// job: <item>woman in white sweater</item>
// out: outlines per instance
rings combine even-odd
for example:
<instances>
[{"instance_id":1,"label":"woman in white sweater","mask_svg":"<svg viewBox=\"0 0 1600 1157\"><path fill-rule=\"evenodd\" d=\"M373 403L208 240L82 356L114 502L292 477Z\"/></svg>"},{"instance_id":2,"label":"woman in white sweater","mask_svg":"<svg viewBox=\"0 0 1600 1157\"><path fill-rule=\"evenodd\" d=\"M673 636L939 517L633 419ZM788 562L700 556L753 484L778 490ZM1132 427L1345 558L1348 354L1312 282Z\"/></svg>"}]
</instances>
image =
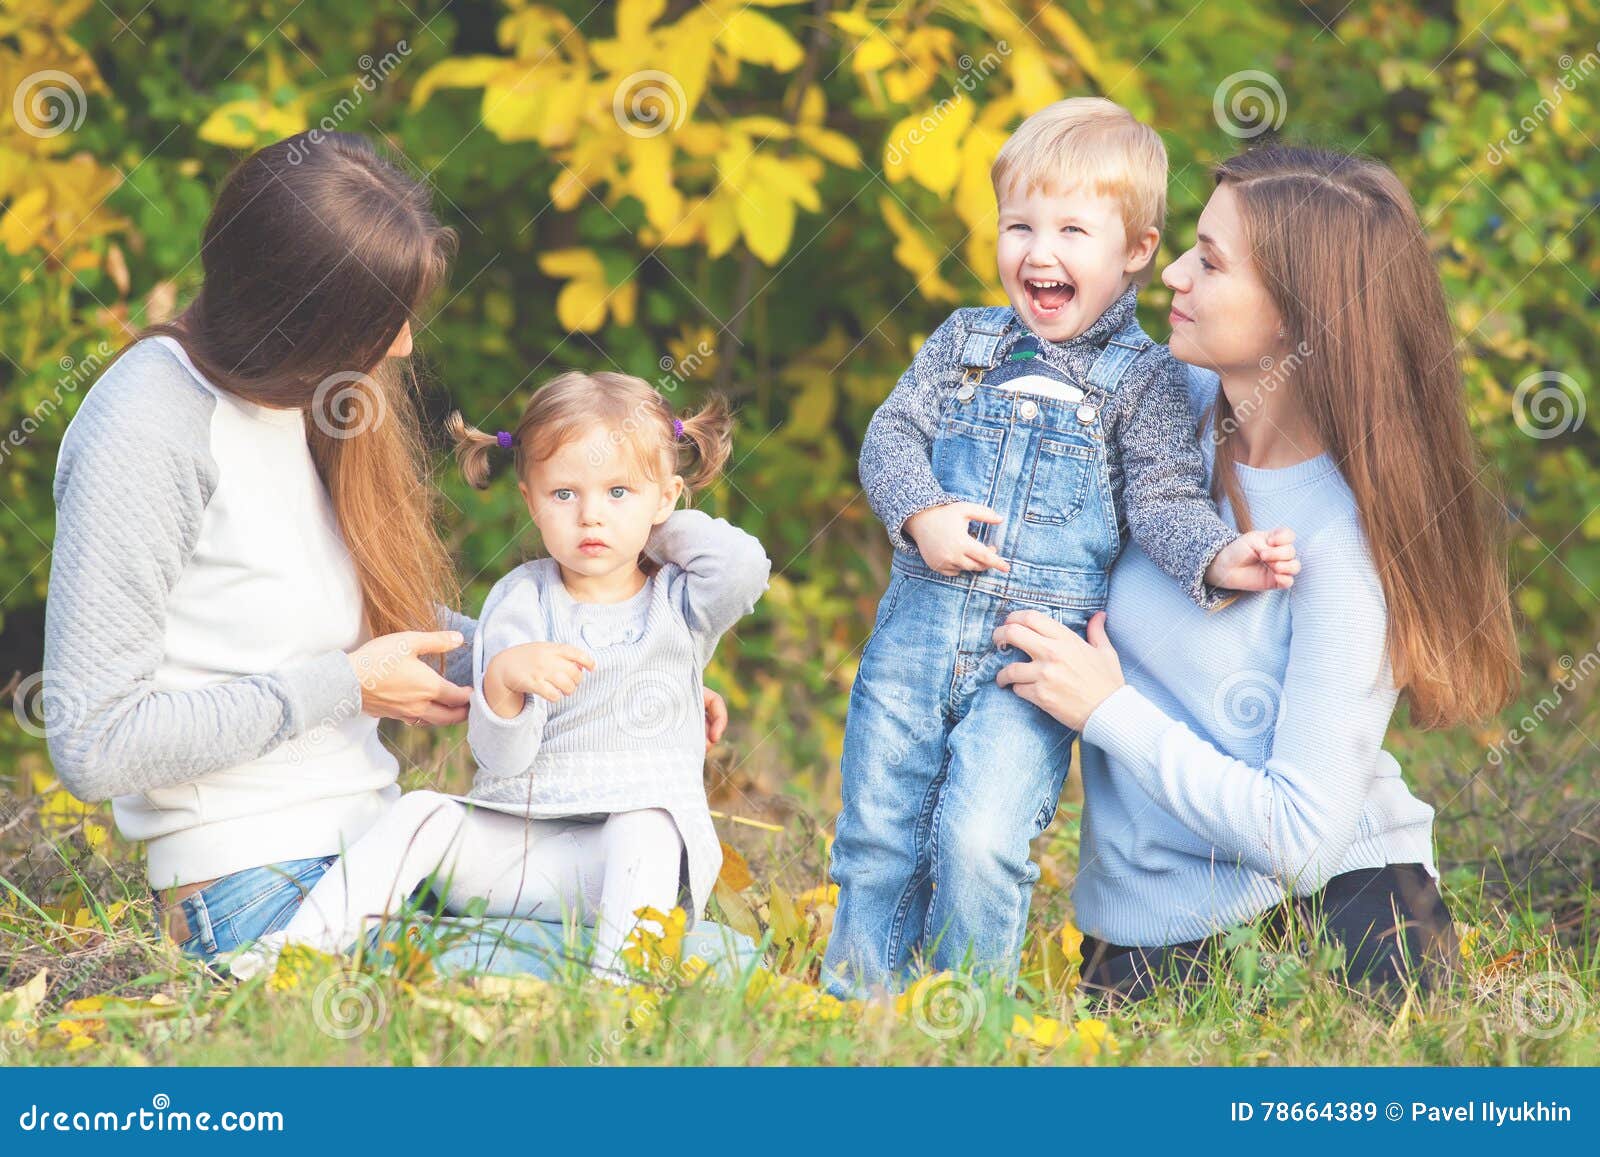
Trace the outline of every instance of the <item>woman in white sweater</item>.
<instances>
[{"instance_id":1,"label":"woman in white sweater","mask_svg":"<svg viewBox=\"0 0 1600 1157\"><path fill-rule=\"evenodd\" d=\"M54 488L58 519L47 607L44 706L50 752L62 784L84 801L111 800L120 834L148 845L148 877L166 931L189 953L208 958L284 926L311 885L399 796L397 761L378 735L380 717L425 727L464 721L470 696L473 621L447 609L458 602L450 558L434 527L435 498L406 376L413 318L447 271L456 238L433 217L426 190L356 135L287 138L246 158L225 182L204 232L202 290L175 323L154 327L124 351L86 396L62 442ZM722 703L708 692L709 731L721 733Z\"/></svg>"}]
</instances>

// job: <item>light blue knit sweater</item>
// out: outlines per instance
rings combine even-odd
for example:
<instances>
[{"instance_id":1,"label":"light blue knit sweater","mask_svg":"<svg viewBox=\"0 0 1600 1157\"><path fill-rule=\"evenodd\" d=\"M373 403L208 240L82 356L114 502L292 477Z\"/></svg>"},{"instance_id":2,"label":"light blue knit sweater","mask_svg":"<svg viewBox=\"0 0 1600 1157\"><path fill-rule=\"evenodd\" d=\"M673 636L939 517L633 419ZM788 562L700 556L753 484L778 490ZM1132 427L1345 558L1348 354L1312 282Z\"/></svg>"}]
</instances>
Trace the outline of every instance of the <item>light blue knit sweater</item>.
<instances>
[{"instance_id":1,"label":"light blue knit sweater","mask_svg":"<svg viewBox=\"0 0 1600 1157\"><path fill-rule=\"evenodd\" d=\"M1255 917L1289 894L1310 895L1335 874L1393 863L1419 862L1437 877L1432 846L1433 808L1410 794L1396 760L1381 748L1397 697L1386 656L1386 604L1350 492L1330 456L1322 455L1284 469L1239 469L1255 527L1291 526L1304 570L1290 590L1247 594L1220 611L1204 612L1134 544L1123 553L1112 574L1106 626L1128 682L1096 708L1085 725L1082 758L1085 800L1079 873L1072 893L1082 930L1117 945L1152 946L1195 940ZM1215 375L1191 373L1190 404L1199 415L1216 397ZM1200 438L1211 468L1211 439Z\"/></svg>"}]
</instances>

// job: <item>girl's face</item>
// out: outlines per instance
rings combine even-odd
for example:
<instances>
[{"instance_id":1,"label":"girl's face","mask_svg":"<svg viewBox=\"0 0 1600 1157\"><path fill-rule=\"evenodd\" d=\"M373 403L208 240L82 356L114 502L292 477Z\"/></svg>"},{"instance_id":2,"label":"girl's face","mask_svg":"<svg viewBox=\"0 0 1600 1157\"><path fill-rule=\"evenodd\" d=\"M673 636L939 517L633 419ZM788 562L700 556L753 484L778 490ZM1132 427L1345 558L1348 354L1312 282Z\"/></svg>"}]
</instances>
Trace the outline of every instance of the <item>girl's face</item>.
<instances>
[{"instance_id":1,"label":"girl's face","mask_svg":"<svg viewBox=\"0 0 1600 1157\"><path fill-rule=\"evenodd\" d=\"M668 519L684 488L683 478L673 473L658 481L642 476L621 433L597 425L563 445L547 459L533 463L519 487L548 552L566 570L588 577L602 577L636 565L652 528Z\"/></svg>"},{"instance_id":2,"label":"girl's face","mask_svg":"<svg viewBox=\"0 0 1600 1157\"><path fill-rule=\"evenodd\" d=\"M1199 220L1197 243L1167 266L1161 280L1173 291L1169 348L1178 360L1217 372L1222 377L1241 374L1258 375L1263 358L1279 356L1287 341L1277 335L1283 319L1250 255L1248 238L1236 195L1226 182L1215 189Z\"/></svg>"}]
</instances>

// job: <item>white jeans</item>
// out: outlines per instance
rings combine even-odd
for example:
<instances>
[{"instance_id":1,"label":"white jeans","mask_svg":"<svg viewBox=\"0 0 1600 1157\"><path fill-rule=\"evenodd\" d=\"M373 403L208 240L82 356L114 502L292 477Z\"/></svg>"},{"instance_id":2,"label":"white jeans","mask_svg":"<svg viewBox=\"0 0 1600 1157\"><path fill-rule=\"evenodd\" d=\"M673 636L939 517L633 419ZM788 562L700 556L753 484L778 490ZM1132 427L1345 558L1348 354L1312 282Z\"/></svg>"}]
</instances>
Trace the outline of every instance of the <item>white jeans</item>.
<instances>
[{"instance_id":1,"label":"white jeans","mask_svg":"<svg viewBox=\"0 0 1600 1157\"><path fill-rule=\"evenodd\" d=\"M309 944L325 951L339 951L360 938L369 918L396 914L418 885L433 875L448 912L461 913L474 900L484 901L488 916L557 919L568 917L595 924L594 971L613 974L621 948L637 923L637 910L648 906L664 913L677 905L684 844L672 816L662 808L616 813L599 822L564 819L530 819L469 806L434 791L407 793L322 876L283 933L286 942Z\"/></svg>"}]
</instances>

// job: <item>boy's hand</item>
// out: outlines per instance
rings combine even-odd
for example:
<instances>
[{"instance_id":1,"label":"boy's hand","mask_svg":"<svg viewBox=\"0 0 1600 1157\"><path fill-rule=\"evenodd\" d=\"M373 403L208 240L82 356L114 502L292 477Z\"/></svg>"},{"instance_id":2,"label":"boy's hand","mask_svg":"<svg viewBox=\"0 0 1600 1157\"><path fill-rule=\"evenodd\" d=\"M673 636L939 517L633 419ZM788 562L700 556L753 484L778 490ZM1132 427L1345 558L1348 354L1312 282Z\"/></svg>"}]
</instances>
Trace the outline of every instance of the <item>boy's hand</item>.
<instances>
[{"instance_id":1,"label":"boy's hand","mask_svg":"<svg viewBox=\"0 0 1600 1157\"><path fill-rule=\"evenodd\" d=\"M553 703L575 691L586 671L595 669L595 659L587 651L572 645L535 642L507 648L494 656L485 673L484 696L496 714L510 719L520 713L525 695L537 695Z\"/></svg>"},{"instance_id":2,"label":"boy's hand","mask_svg":"<svg viewBox=\"0 0 1600 1157\"><path fill-rule=\"evenodd\" d=\"M1248 591L1283 589L1291 586L1301 567L1293 544L1294 532L1285 526L1267 532L1256 530L1242 534L1216 555L1205 573L1205 581L1215 587Z\"/></svg>"},{"instance_id":3,"label":"boy's hand","mask_svg":"<svg viewBox=\"0 0 1600 1157\"><path fill-rule=\"evenodd\" d=\"M969 531L968 522L975 521L998 525L1004 518L989 507L969 502L957 502L923 510L906 519L902 531L914 541L926 564L936 572L952 576L962 572L996 569L1004 573L1009 571L1010 565L991 548L978 540Z\"/></svg>"}]
</instances>

